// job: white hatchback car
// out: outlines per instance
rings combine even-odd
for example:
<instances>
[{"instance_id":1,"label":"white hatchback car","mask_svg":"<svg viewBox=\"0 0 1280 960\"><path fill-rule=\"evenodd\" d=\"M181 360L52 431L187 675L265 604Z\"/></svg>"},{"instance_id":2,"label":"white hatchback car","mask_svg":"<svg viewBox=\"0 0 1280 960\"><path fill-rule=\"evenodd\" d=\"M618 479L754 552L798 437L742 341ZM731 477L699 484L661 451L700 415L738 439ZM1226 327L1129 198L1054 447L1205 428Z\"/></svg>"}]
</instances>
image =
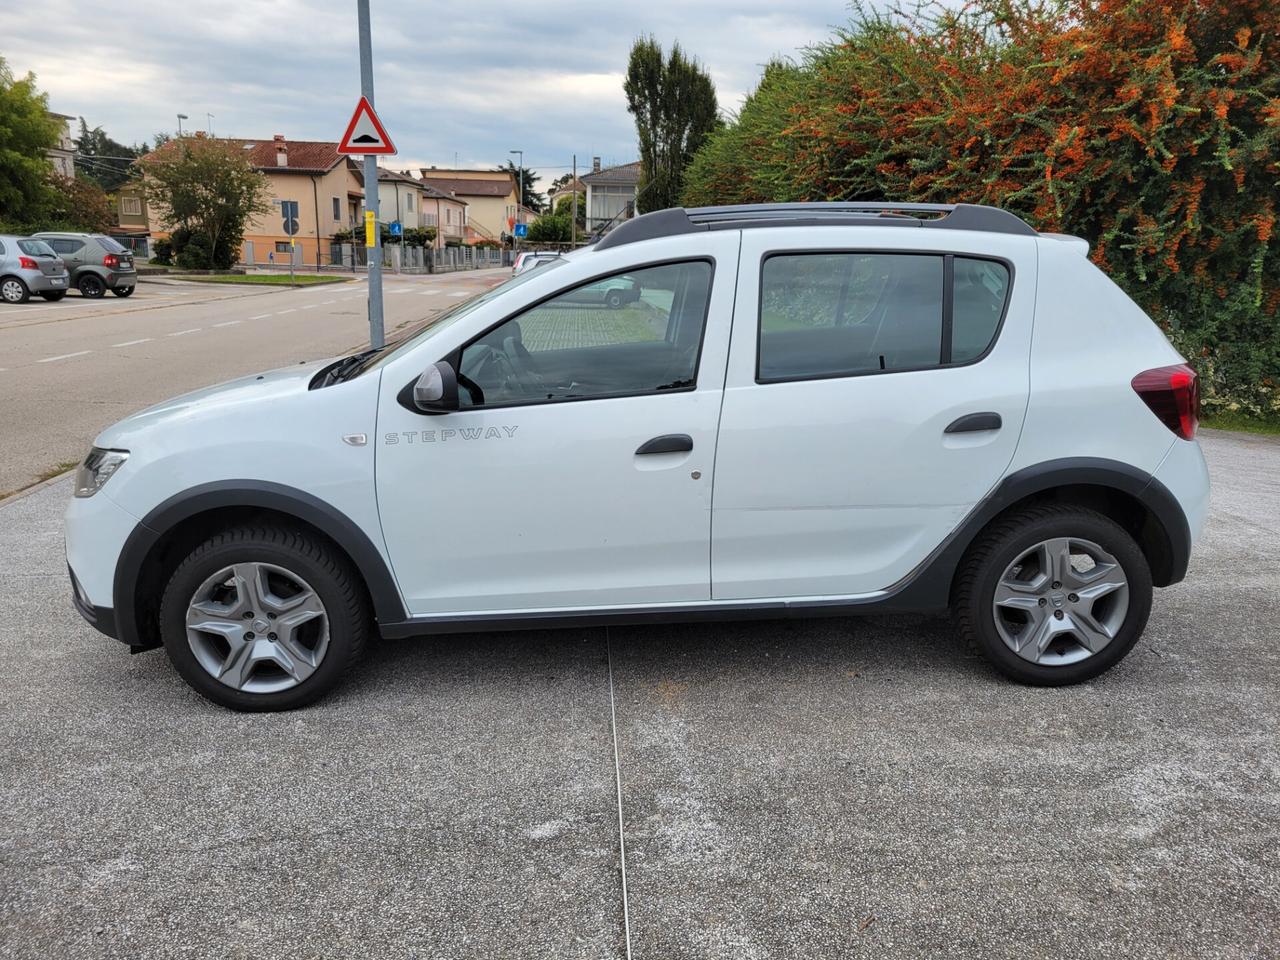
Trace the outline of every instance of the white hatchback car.
<instances>
[{"instance_id":1,"label":"white hatchback car","mask_svg":"<svg viewBox=\"0 0 1280 960\"><path fill-rule=\"evenodd\" d=\"M1154 588L1181 581L1207 509L1209 477L1197 442L1198 381L1150 319L1087 259L1084 240L1038 233L1014 215L989 207L836 203L666 210L625 222L592 248L516 277L384 349L243 378L150 408L104 431L79 470L65 540L76 606L96 628L137 650L163 645L181 675L206 697L236 709L267 710L300 706L332 687L374 632L388 637L503 628L953 610L960 632L1008 677L1046 686L1087 680L1121 660L1145 628ZM638 296L613 306L597 295L624 277Z\"/></svg>"}]
</instances>

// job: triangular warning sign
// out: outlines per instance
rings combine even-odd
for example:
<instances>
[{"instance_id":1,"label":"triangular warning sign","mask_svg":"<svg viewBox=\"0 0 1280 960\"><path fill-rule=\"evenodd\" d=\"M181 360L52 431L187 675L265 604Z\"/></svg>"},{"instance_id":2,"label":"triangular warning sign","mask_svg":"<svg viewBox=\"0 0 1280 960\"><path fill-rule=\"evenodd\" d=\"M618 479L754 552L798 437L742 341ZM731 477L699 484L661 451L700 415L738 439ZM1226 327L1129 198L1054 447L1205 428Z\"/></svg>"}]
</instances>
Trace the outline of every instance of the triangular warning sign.
<instances>
[{"instance_id":1,"label":"triangular warning sign","mask_svg":"<svg viewBox=\"0 0 1280 960\"><path fill-rule=\"evenodd\" d=\"M336 150L342 154L396 154L396 150L368 99L362 96Z\"/></svg>"}]
</instances>

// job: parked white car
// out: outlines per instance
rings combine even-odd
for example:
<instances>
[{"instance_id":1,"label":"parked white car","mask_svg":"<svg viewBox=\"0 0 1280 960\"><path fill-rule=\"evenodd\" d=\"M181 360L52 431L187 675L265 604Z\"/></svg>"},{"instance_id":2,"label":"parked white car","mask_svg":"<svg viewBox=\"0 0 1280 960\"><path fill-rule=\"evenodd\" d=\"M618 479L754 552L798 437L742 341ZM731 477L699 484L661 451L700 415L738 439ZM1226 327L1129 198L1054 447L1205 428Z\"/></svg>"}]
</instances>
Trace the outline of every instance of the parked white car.
<instances>
[{"instance_id":1,"label":"parked white car","mask_svg":"<svg viewBox=\"0 0 1280 960\"><path fill-rule=\"evenodd\" d=\"M1181 581L1207 509L1208 475L1197 441L1197 377L1143 312L1087 259L1084 240L1041 234L1002 210L966 205L813 204L666 210L625 222L590 250L519 275L387 348L238 379L147 409L104 431L78 472L65 530L75 605L96 628L136 649L163 645L181 675L206 697L236 709L269 710L304 705L335 685L372 634L390 637L500 628L952 610L960 632L1006 675L1027 684L1062 685L1096 676L1123 658L1145 628L1154 587ZM616 306L591 292L613 290L622 276L638 297Z\"/></svg>"}]
</instances>

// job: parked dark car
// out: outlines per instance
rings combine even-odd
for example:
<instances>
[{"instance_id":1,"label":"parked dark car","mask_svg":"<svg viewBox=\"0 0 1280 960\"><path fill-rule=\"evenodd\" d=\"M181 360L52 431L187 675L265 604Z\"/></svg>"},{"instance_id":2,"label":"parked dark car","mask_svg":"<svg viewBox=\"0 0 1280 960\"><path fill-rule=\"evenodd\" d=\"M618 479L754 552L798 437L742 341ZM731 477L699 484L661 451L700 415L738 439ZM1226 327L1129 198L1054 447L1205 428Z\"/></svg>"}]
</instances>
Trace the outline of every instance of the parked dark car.
<instances>
[{"instance_id":1,"label":"parked dark car","mask_svg":"<svg viewBox=\"0 0 1280 960\"><path fill-rule=\"evenodd\" d=\"M66 232L42 232L34 235L48 243L65 262L70 275L71 286L79 290L82 296L89 298L101 298L109 288L115 296L126 297L132 294L137 284L137 276L132 253L112 238L101 234Z\"/></svg>"}]
</instances>

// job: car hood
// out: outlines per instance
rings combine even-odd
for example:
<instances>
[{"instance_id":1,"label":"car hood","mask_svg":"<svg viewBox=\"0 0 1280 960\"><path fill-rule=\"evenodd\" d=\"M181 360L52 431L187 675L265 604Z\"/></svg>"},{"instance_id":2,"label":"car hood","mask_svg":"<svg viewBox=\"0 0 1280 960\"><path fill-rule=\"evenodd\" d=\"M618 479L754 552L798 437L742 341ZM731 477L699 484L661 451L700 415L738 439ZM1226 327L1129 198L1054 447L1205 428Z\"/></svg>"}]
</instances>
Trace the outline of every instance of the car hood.
<instances>
[{"instance_id":1,"label":"car hood","mask_svg":"<svg viewBox=\"0 0 1280 960\"><path fill-rule=\"evenodd\" d=\"M264 409L260 405L299 395L307 391L311 380L319 369L332 362L334 357L276 369L243 377L187 393L144 409L118 422L101 433L95 441L95 447L129 449L131 438L144 431L150 432L162 427L185 425L214 416L236 416L237 408L252 404L258 410Z\"/></svg>"}]
</instances>

